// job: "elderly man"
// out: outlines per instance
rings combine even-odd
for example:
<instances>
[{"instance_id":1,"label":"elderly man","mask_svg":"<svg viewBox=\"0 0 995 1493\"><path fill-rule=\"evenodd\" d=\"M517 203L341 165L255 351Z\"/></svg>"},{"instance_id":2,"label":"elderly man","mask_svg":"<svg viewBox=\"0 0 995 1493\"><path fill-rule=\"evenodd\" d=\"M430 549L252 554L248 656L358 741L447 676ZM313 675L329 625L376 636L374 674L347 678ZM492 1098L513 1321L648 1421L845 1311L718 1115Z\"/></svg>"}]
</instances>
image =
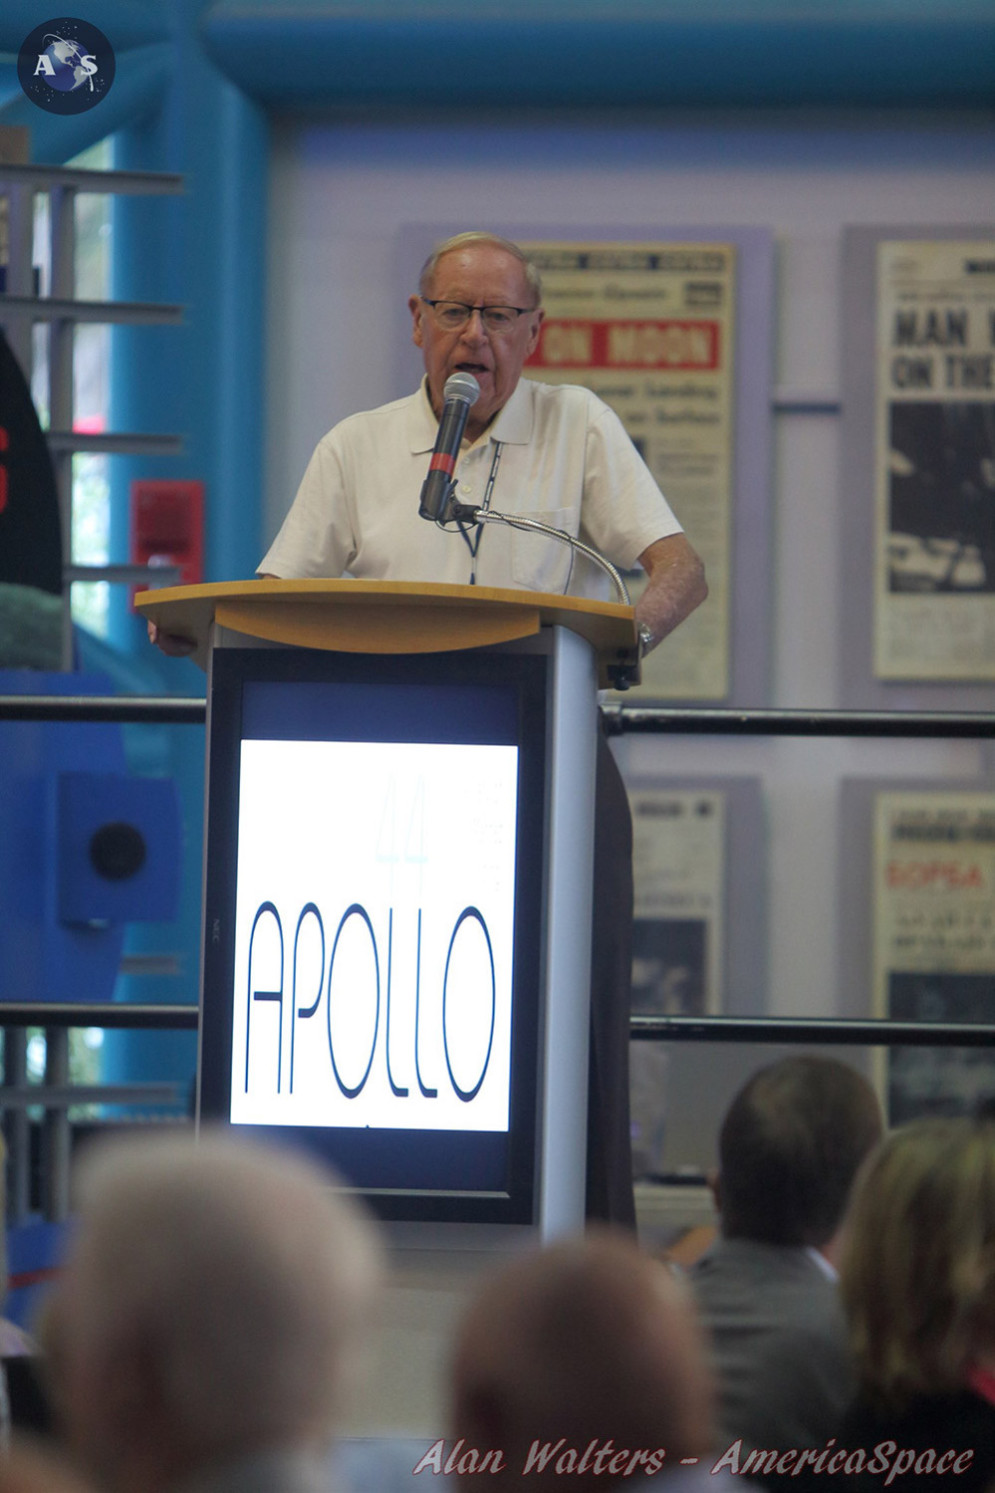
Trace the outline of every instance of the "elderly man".
<instances>
[{"instance_id":1,"label":"elderly man","mask_svg":"<svg viewBox=\"0 0 995 1493\"><path fill-rule=\"evenodd\" d=\"M271 1493L328 1493L327 1449L379 1277L379 1243L372 1228L353 1206L332 1191L329 1175L288 1151L273 1151L229 1136L207 1135L198 1145L188 1138L156 1137L112 1142L83 1163L78 1224L66 1266L55 1288L46 1325L55 1407L70 1448L84 1471L108 1493Z\"/></svg>"},{"instance_id":2,"label":"elderly man","mask_svg":"<svg viewBox=\"0 0 995 1493\"><path fill-rule=\"evenodd\" d=\"M639 563L650 577L636 610L646 648L658 644L705 596L702 566L617 417L585 388L520 380L524 363L537 346L543 315L539 274L516 245L488 233L464 233L440 244L422 269L418 294L409 297L413 340L422 352L426 379L414 395L344 421L320 441L283 528L260 566L260 573L283 578L352 574L360 578L472 583L596 595L607 594L605 577L557 541L492 525L470 537L434 526L419 516L417 497L436 438L446 380L455 372L472 373L481 390L470 411L457 476L460 499L546 521L583 538L624 569Z\"/></svg>"},{"instance_id":3,"label":"elderly man","mask_svg":"<svg viewBox=\"0 0 995 1493\"><path fill-rule=\"evenodd\" d=\"M720 1439L729 1445L742 1438L744 1450L822 1446L835 1431L854 1387L835 1269L842 1220L857 1169L882 1136L882 1118L875 1092L859 1073L839 1061L808 1055L788 1058L757 1071L734 1098L720 1129L717 1195L722 1237L692 1270L691 1279L704 1324L709 1331L718 1383Z\"/></svg>"},{"instance_id":4,"label":"elderly man","mask_svg":"<svg viewBox=\"0 0 995 1493\"><path fill-rule=\"evenodd\" d=\"M555 539L496 525L436 525L420 517L418 497L436 441L447 379L454 373L472 374L481 391L469 414L456 476L459 501L542 521L583 540L623 569L641 565L650 578L635 610L643 652L655 646L707 595L702 565L617 416L588 389L521 379L524 364L537 345L543 317L540 275L517 245L489 233L470 231L439 244L422 269L418 292L409 298L413 340L422 352L426 377L414 395L343 420L319 442L285 522L259 568L260 576L284 579L349 575L363 579L480 584L604 598L610 594L608 578L592 562ZM617 1223L634 1224L628 1101L628 1032L632 901L631 828L626 792L606 744L599 738L592 973L592 1054L589 1110L588 1213ZM168 652L189 651L181 640L159 637L152 625L149 634Z\"/></svg>"},{"instance_id":5,"label":"elderly man","mask_svg":"<svg viewBox=\"0 0 995 1493\"><path fill-rule=\"evenodd\" d=\"M714 1485L706 1469L711 1441L711 1388L701 1336L688 1291L665 1265L641 1252L629 1238L600 1231L520 1257L487 1279L465 1313L457 1334L451 1384L454 1443L429 1451L423 1471L438 1460L472 1487L486 1471L486 1485L500 1493L525 1487L585 1490L647 1485L657 1474L674 1487ZM694 1466L693 1476L681 1469L685 1459Z\"/></svg>"}]
</instances>

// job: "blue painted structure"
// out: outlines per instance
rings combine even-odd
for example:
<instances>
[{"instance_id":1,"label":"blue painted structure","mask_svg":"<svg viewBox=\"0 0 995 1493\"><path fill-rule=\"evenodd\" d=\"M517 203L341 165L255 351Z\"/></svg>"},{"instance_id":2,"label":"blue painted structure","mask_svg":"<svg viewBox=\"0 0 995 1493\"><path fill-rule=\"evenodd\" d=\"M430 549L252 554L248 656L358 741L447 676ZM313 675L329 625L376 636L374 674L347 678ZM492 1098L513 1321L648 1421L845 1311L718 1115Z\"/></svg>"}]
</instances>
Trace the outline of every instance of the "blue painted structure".
<instances>
[{"instance_id":1,"label":"blue painted structure","mask_svg":"<svg viewBox=\"0 0 995 1493\"><path fill-rule=\"evenodd\" d=\"M204 15L203 34L210 53L233 81L270 106L486 107L699 107L988 105L995 97L995 24L988 0L751 0L477 0L461 5L430 0L307 0L289 6L275 0L218 0Z\"/></svg>"},{"instance_id":2,"label":"blue painted structure","mask_svg":"<svg viewBox=\"0 0 995 1493\"><path fill-rule=\"evenodd\" d=\"M180 825L175 785L169 778L136 778L127 772L121 728L110 724L0 721L0 757L4 765L4 791L0 796L0 904L4 912L0 941L0 997L24 1002L109 1000L118 974L127 920L174 917L178 905ZM94 675L1 670L0 693L105 694L111 691L110 680Z\"/></svg>"}]
</instances>

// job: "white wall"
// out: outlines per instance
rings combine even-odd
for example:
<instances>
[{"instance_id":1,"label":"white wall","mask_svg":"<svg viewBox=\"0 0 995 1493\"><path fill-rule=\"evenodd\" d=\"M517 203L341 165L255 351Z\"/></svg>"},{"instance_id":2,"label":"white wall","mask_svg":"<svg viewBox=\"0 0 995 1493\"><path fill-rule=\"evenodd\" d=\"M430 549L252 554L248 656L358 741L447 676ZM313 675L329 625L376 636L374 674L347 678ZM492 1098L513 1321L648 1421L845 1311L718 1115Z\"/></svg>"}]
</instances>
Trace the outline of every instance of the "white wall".
<instances>
[{"instance_id":1,"label":"white wall","mask_svg":"<svg viewBox=\"0 0 995 1493\"><path fill-rule=\"evenodd\" d=\"M402 292L413 287L418 265L409 265L405 285L397 260L399 234L404 228L498 226L503 231L603 227L624 238L629 227L731 224L770 226L778 241L777 387L834 398L839 392L840 236L845 225L971 223L991 216L995 197L995 124L989 116L786 115L622 122L615 119L530 120L513 127L498 121L283 124L275 135L271 214L266 538L276 531L316 440L337 419L395 396L417 372L417 358L401 353L398 331L406 316ZM779 1014L832 1014L836 1008L836 782L841 775L973 775L985 765L985 750L976 744L932 743L626 738L619 754L629 772L760 774L765 778L769 815L770 949L768 990L758 993L757 1009ZM769 704L787 707L835 707L840 596L837 479L840 423L834 414L775 414L775 460L770 567L773 655Z\"/></svg>"}]
</instances>

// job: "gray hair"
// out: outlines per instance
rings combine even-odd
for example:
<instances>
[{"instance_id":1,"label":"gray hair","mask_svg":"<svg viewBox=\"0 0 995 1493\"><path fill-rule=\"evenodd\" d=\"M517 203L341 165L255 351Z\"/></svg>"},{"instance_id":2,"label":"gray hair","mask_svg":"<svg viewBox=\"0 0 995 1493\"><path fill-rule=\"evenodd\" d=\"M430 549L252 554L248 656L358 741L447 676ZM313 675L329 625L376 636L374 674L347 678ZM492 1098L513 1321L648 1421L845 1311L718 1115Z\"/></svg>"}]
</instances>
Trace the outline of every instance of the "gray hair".
<instances>
[{"instance_id":1,"label":"gray hair","mask_svg":"<svg viewBox=\"0 0 995 1493\"><path fill-rule=\"evenodd\" d=\"M178 1441L193 1457L292 1444L298 1438L329 1434L340 1409L341 1392L380 1279L381 1249L375 1229L350 1199L333 1191L335 1178L292 1151L238 1138L228 1132L209 1132L200 1139L174 1135L117 1139L86 1154L79 1175L79 1228L55 1298L52 1327L63 1372L101 1374L101 1365L130 1362L136 1351L152 1352Z\"/></svg>"},{"instance_id":2,"label":"gray hair","mask_svg":"<svg viewBox=\"0 0 995 1493\"><path fill-rule=\"evenodd\" d=\"M422 267L419 278L419 294L424 297L431 286L439 260L449 253L479 245L485 245L502 249L516 259L522 265L525 278L533 299L533 307L526 309L537 309L542 303L542 280L538 269L521 248L513 242L496 234L480 229L457 234L437 244Z\"/></svg>"}]
</instances>

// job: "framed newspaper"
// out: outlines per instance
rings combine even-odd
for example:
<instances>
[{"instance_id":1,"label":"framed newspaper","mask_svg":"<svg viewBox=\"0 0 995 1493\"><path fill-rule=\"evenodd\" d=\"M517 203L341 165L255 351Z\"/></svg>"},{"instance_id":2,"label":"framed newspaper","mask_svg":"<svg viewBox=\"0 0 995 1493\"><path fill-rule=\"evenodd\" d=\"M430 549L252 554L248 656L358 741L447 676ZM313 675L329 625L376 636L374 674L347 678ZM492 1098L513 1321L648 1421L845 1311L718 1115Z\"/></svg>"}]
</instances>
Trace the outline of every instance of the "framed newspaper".
<instances>
[{"instance_id":1,"label":"framed newspaper","mask_svg":"<svg viewBox=\"0 0 995 1493\"><path fill-rule=\"evenodd\" d=\"M848 706L916 708L978 708L995 701L995 225L986 228L848 229L844 247L844 367L841 513L844 580L843 694Z\"/></svg>"},{"instance_id":2,"label":"framed newspaper","mask_svg":"<svg viewBox=\"0 0 995 1493\"><path fill-rule=\"evenodd\" d=\"M767 229L737 227L588 229L503 225L497 230L525 248L542 271L546 314L541 341L524 374L544 381L578 383L590 388L614 408L704 560L710 588L708 605L697 610L645 663L642 684L618 699L759 706L768 700L771 449L771 386L773 351L773 237ZM454 227L404 229L398 247L398 274L409 291L412 271ZM410 388L417 362L406 352L399 364ZM639 568L626 578L634 601L645 581Z\"/></svg>"},{"instance_id":3,"label":"framed newspaper","mask_svg":"<svg viewBox=\"0 0 995 1493\"><path fill-rule=\"evenodd\" d=\"M631 994L633 1014L703 1016L720 1012L755 1013L763 1003L766 973L766 891L762 857L758 866L757 848L765 841L762 783L756 778L637 778L628 786L632 813L635 910ZM630 1045L631 1114L636 1175L658 1177L671 1170L675 1158L697 1155L688 1113L700 1114L700 1105L674 1102L697 1082L707 1087L716 1052L707 1044L682 1046L676 1070L669 1045L661 1042L633 1041Z\"/></svg>"},{"instance_id":4,"label":"framed newspaper","mask_svg":"<svg viewBox=\"0 0 995 1493\"><path fill-rule=\"evenodd\" d=\"M851 780L843 788L844 851L852 870L857 839L863 841L867 896L861 920L852 876L842 903L847 948L864 963L865 1011L880 1019L995 1023L995 788L974 782L916 782ZM877 1048L877 1072L891 1125L921 1116L968 1113L982 1100L995 1098L995 1046ZM852 960L844 978L860 979Z\"/></svg>"}]
</instances>

